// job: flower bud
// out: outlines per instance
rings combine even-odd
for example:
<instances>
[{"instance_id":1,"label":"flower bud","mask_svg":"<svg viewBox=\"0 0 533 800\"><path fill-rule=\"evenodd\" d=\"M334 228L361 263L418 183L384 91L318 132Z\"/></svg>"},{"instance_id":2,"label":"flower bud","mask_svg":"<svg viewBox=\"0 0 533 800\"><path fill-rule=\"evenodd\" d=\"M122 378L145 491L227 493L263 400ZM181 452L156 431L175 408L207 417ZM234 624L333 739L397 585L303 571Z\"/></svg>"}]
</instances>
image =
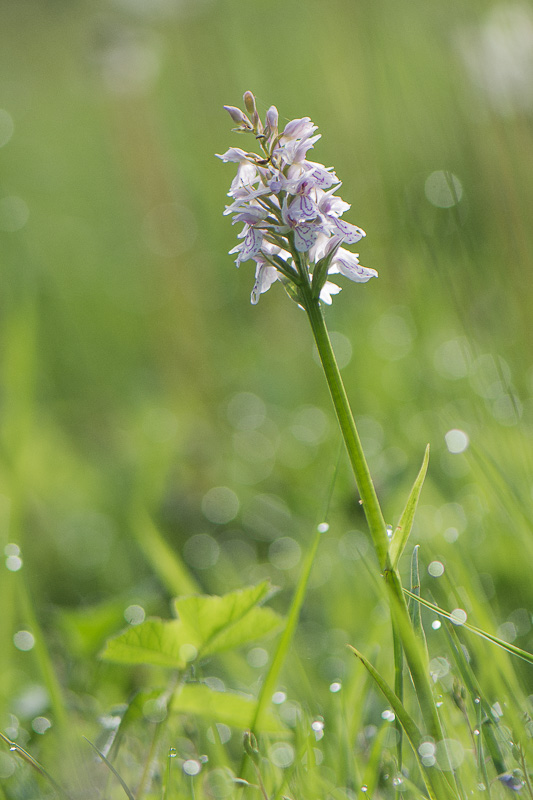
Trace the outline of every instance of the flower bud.
<instances>
[{"instance_id":1,"label":"flower bud","mask_svg":"<svg viewBox=\"0 0 533 800\"><path fill-rule=\"evenodd\" d=\"M268 139L273 140L277 137L278 133L278 112L276 106L271 106L268 110L266 114L266 120L265 135Z\"/></svg>"},{"instance_id":2,"label":"flower bud","mask_svg":"<svg viewBox=\"0 0 533 800\"><path fill-rule=\"evenodd\" d=\"M257 114L255 98L252 92L246 91L243 96L243 101L246 109L251 116L252 116Z\"/></svg>"},{"instance_id":3,"label":"flower bud","mask_svg":"<svg viewBox=\"0 0 533 800\"><path fill-rule=\"evenodd\" d=\"M252 129L252 126L247 116L239 109L235 107L231 106L224 106L224 108L230 115L232 119L237 125Z\"/></svg>"},{"instance_id":4,"label":"flower bud","mask_svg":"<svg viewBox=\"0 0 533 800\"><path fill-rule=\"evenodd\" d=\"M263 126L257 111L255 98L252 92L248 91L243 94L243 102L252 120L253 129L256 134L261 134L263 131Z\"/></svg>"},{"instance_id":5,"label":"flower bud","mask_svg":"<svg viewBox=\"0 0 533 800\"><path fill-rule=\"evenodd\" d=\"M248 756L257 764L260 759L260 754L258 749L257 740L254 734L249 730L244 731L243 741L244 749Z\"/></svg>"}]
</instances>

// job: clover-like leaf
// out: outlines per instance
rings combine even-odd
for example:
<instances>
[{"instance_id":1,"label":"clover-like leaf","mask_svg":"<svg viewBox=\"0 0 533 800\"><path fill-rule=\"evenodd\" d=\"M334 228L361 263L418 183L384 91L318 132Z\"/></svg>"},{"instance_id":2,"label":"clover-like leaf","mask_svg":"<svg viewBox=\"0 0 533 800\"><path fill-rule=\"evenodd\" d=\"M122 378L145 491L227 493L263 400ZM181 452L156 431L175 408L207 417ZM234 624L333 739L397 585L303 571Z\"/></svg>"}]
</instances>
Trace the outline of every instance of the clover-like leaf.
<instances>
[{"instance_id":1,"label":"clover-like leaf","mask_svg":"<svg viewBox=\"0 0 533 800\"><path fill-rule=\"evenodd\" d=\"M272 588L267 581L258 585L235 591L222 596L206 596L196 595L176 599L175 606L179 620L189 633L188 641L196 647L200 657L235 648L256 640L279 628L282 621L280 616L271 609L257 606L271 593Z\"/></svg>"},{"instance_id":2,"label":"clover-like leaf","mask_svg":"<svg viewBox=\"0 0 533 800\"><path fill-rule=\"evenodd\" d=\"M183 646L192 644L187 639L187 631L178 620L171 620L165 621L158 618L151 618L138 625L130 627L116 636L109 639L100 657L104 660L128 664L146 664L177 669L184 669L187 664L187 658L191 649Z\"/></svg>"},{"instance_id":3,"label":"clover-like leaf","mask_svg":"<svg viewBox=\"0 0 533 800\"><path fill-rule=\"evenodd\" d=\"M254 698L233 692L225 691L215 691L205 684L199 683L188 683L183 686L180 691L174 694L171 704L171 711L186 714L191 714L240 729L246 729L250 727L257 702ZM279 733L287 731L282 723L273 713L269 712L262 717L262 731Z\"/></svg>"}]
</instances>

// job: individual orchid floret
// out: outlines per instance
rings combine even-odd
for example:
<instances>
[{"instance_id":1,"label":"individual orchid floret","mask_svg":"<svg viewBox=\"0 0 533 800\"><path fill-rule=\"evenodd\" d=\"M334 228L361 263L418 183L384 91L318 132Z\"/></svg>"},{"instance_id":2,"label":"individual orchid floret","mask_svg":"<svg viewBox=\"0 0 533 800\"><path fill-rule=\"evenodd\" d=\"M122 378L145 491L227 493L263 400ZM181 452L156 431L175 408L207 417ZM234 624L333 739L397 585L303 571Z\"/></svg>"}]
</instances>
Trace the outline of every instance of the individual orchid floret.
<instances>
[{"instance_id":1,"label":"individual orchid floret","mask_svg":"<svg viewBox=\"0 0 533 800\"><path fill-rule=\"evenodd\" d=\"M241 131L253 131L253 125L245 114L239 109L235 107L231 106L224 106L224 108L230 115L232 119L238 126L236 130Z\"/></svg>"},{"instance_id":2,"label":"individual orchid floret","mask_svg":"<svg viewBox=\"0 0 533 800\"><path fill-rule=\"evenodd\" d=\"M336 195L342 185L332 168L308 159L307 154L321 137L308 116L289 121L279 134L279 116L275 105L267 110L264 126L259 116L254 95L247 91L243 97L247 114L232 106L224 106L240 131L254 132L257 152L248 152L240 148L232 147L218 157L225 163L237 163L237 171L228 193L233 202L226 206L224 214L231 215L233 224L239 223L243 225L238 237L241 241L229 252L236 255L236 265L252 260L256 263L255 281L251 298L254 305L276 280L281 282L291 298L306 309L318 300L331 305L333 295L340 293L341 288L327 279L329 274L340 274L355 282L362 283L377 275L377 271L361 266L356 255L345 248L359 241L366 235L362 229L340 218L351 206Z\"/></svg>"},{"instance_id":3,"label":"individual orchid floret","mask_svg":"<svg viewBox=\"0 0 533 800\"><path fill-rule=\"evenodd\" d=\"M376 270L362 266L359 262L358 255L350 252L341 247L337 251L332 261L328 271L329 274L336 273L340 273L354 282L362 283L366 282L373 277L377 277L378 274Z\"/></svg>"}]
</instances>

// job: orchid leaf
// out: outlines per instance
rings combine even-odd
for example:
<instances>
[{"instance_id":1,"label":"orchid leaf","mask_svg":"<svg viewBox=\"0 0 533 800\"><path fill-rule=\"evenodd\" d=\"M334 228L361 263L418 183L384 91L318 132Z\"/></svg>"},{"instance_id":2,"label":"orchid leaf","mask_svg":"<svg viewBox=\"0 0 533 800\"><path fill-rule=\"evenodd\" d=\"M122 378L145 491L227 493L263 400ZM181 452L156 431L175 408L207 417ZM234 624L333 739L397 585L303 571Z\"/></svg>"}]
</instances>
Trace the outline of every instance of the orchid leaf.
<instances>
[{"instance_id":1,"label":"orchid leaf","mask_svg":"<svg viewBox=\"0 0 533 800\"><path fill-rule=\"evenodd\" d=\"M425 478L429 460L429 454L430 448L428 443L426 448L421 468L416 478L401 516L390 543L389 553L392 569L396 569L400 558L407 543L412 527L417 506Z\"/></svg>"}]
</instances>

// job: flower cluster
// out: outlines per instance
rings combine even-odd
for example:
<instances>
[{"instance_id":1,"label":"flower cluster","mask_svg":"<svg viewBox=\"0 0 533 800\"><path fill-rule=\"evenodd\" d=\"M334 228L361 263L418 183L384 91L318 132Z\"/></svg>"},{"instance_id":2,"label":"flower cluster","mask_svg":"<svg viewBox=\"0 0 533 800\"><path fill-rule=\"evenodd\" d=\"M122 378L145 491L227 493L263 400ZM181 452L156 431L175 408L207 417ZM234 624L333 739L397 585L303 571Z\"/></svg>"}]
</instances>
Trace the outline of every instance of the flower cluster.
<instances>
[{"instance_id":1,"label":"flower cluster","mask_svg":"<svg viewBox=\"0 0 533 800\"><path fill-rule=\"evenodd\" d=\"M301 305L306 305L306 298L319 298L330 305L332 296L341 291L340 287L328 280L328 275L339 273L356 282L365 282L377 275L376 271L359 265L358 255L346 250L342 245L353 245L365 235L364 230L339 219L351 206L334 194L341 185L333 169L307 159L308 152L321 136L315 134L317 129L308 117L292 120L279 133L277 109L272 105L266 113L265 125L259 118L253 93L246 92L243 99L247 114L232 106L224 106L237 126L234 130L253 133L263 153L258 154L232 147L219 157L225 162L237 162L237 172L228 194L233 201L225 210L226 215L233 214L233 223L244 223L238 238L242 241L229 252L236 255L236 265L252 259L256 265L255 282L251 298L253 304L277 279L283 283L289 295Z\"/></svg>"}]
</instances>

